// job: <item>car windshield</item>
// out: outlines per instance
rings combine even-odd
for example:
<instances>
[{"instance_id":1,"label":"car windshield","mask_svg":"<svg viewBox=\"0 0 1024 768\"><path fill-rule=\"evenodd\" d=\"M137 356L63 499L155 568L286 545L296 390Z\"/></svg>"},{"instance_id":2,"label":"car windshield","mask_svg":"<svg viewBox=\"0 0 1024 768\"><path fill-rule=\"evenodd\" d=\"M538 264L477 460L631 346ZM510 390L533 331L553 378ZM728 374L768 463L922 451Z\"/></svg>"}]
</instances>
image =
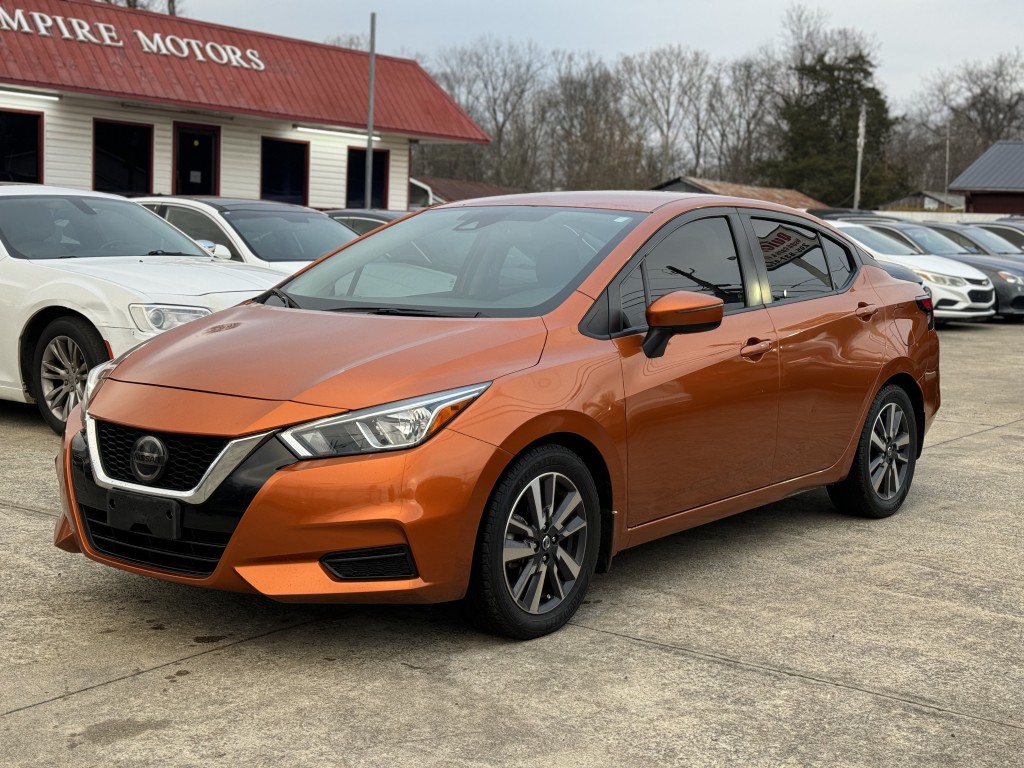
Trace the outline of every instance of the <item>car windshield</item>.
<instances>
[{"instance_id":1,"label":"car windshield","mask_svg":"<svg viewBox=\"0 0 1024 768\"><path fill-rule=\"evenodd\" d=\"M991 252L1003 254L1019 254L1023 251L1008 240L993 232L977 227L964 227L962 231L967 235L984 246Z\"/></svg>"},{"instance_id":2,"label":"car windshield","mask_svg":"<svg viewBox=\"0 0 1024 768\"><path fill-rule=\"evenodd\" d=\"M935 255L950 255L969 254L967 250L948 237L927 227L916 226L903 228L901 232L922 249L925 253Z\"/></svg>"},{"instance_id":3,"label":"car windshield","mask_svg":"<svg viewBox=\"0 0 1024 768\"><path fill-rule=\"evenodd\" d=\"M288 261L311 261L335 250L358 236L353 230L328 216L315 211L298 209L293 211L288 210L272 211L239 210L227 211L223 214L257 257L265 261L275 262Z\"/></svg>"},{"instance_id":4,"label":"car windshield","mask_svg":"<svg viewBox=\"0 0 1024 768\"><path fill-rule=\"evenodd\" d=\"M409 218L356 243L310 269L282 287L299 306L310 309L494 316L529 316L542 314L558 305L646 214L618 211L550 207L494 206L433 209Z\"/></svg>"},{"instance_id":5,"label":"car windshield","mask_svg":"<svg viewBox=\"0 0 1024 768\"><path fill-rule=\"evenodd\" d=\"M918 255L918 251L887 234L865 227L840 227L841 231L866 246L883 255Z\"/></svg>"},{"instance_id":6,"label":"car windshield","mask_svg":"<svg viewBox=\"0 0 1024 768\"><path fill-rule=\"evenodd\" d=\"M38 195L0 197L0 239L12 257L26 259L45 259L137 256L151 254L167 254L210 257L210 254L161 218L137 204L123 199L85 196Z\"/></svg>"}]
</instances>

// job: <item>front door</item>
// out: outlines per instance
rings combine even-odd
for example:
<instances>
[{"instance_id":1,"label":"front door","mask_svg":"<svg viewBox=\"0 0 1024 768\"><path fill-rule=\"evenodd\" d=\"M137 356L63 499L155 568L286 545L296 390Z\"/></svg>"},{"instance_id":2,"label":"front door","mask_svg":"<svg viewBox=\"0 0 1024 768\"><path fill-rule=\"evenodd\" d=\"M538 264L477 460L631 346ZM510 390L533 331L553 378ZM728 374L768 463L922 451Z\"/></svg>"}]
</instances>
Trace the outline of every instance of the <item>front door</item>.
<instances>
[{"instance_id":1,"label":"front door","mask_svg":"<svg viewBox=\"0 0 1024 768\"><path fill-rule=\"evenodd\" d=\"M175 124L175 154L176 160L174 193L181 195L217 195L219 191L218 166L219 154L219 128L212 126L204 126Z\"/></svg>"},{"instance_id":2,"label":"front door","mask_svg":"<svg viewBox=\"0 0 1024 768\"><path fill-rule=\"evenodd\" d=\"M642 329L616 339L622 359L628 439L628 525L632 527L763 487L770 482L778 430L779 362L775 330L765 308L760 305L756 275L748 248L742 231L736 215L706 216L667 227L668 231L619 283L620 310L628 329L643 323L643 309L657 298L673 291L703 292L722 298L726 315L718 329L673 336L662 357L650 359L641 350Z\"/></svg>"}]
</instances>

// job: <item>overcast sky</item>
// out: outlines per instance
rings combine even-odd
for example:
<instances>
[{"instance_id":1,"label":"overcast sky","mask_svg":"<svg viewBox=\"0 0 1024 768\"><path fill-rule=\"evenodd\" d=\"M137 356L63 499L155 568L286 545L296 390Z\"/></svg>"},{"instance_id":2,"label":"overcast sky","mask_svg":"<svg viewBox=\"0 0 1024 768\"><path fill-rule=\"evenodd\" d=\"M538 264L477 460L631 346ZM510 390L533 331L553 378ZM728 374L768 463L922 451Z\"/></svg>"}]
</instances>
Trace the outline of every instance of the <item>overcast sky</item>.
<instances>
[{"instance_id":1,"label":"overcast sky","mask_svg":"<svg viewBox=\"0 0 1024 768\"><path fill-rule=\"evenodd\" d=\"M375 3L346 0L288 0L284 2L255 2L251 0L184 0L185 14L192 18L321 42L329 36L368 32L370 11L376 11L378 52L428 58L444 47L469 44L485 35L522 42L532 40L547 50L592 51L610 62L622 53L635 53L673 43L705 50L715 57L734 58L780 38L782 17L792 0L483 0L379 0ZM896 107L920 89L923 80L966 59L985 60L1021 46L1024 29L1024 3L1020 0L858 0L854 2L803 2L804 7L825 9L833 25L855 27L869 34L876 41L880 83Z\"/></svg>"}]
</instances>

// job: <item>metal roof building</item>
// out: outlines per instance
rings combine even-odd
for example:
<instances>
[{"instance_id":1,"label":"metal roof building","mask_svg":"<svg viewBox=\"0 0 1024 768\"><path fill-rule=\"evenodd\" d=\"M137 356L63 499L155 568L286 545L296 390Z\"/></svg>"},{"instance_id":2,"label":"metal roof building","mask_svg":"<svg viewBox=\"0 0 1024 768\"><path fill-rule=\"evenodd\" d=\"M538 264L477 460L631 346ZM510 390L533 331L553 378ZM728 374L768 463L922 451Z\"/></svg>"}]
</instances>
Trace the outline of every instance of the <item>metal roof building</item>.
<instances>
[{"instance_id":1,"label":"metal roof building","mask_svg":"<svg viewBox=\"0 0 1024 768\"><path fill-rule=\"evenodd\" d=\"M950 184L949 190L965 193L965 211L983 213L1015 213L1024 214L1024 141L1001 141L994 144L987 150Z\"/></svg>"},{"instance_id":2,"label":"metal roof building","mask_svg":"<svg viewBox=\"0 0 1024 768\"><path fill-rule=\"evenodd\" d=\"M761 200L781 204L800 209L826 207L823 203L793 189L765 187L712 180L689 176L679 176L652 188L656 190L712 194Z\"/></svg>"},{"instance_id":3,"label":"metal roof building","mask_svg":"<svg viewBox=\"0 0 1024 768\"><path fill-rule=\"evenodd\" d=\"M369 57L367 53L83 0L22 0L0 4L0 180L31 181L125 193L213 194L282 200L320 207L361 206L365 172ZM412 141L486 142L490 139L414 60L377 56L374 115L374 205L402 209L408 206L408 149Z\"/></svg>"}]
</instances>

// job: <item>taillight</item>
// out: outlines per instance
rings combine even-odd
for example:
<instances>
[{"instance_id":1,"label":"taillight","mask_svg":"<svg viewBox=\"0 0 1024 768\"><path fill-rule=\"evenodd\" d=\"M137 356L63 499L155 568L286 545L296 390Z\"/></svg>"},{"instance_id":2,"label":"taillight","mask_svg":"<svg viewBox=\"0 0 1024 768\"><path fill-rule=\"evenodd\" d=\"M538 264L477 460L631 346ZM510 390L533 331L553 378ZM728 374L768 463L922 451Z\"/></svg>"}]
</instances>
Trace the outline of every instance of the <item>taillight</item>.
<instances>
[{"instance_id":1,"label":"taillight","mask_svg":"<svg viewBox=\"0 0 1024 768\"><path fill-rule=\"evenodd\" d=\"M928 321L928 329L934 329L934 306L932 297L930 295L918 296L916 302L919 309L926 314Z\"/></svg>"}]
</instances>

